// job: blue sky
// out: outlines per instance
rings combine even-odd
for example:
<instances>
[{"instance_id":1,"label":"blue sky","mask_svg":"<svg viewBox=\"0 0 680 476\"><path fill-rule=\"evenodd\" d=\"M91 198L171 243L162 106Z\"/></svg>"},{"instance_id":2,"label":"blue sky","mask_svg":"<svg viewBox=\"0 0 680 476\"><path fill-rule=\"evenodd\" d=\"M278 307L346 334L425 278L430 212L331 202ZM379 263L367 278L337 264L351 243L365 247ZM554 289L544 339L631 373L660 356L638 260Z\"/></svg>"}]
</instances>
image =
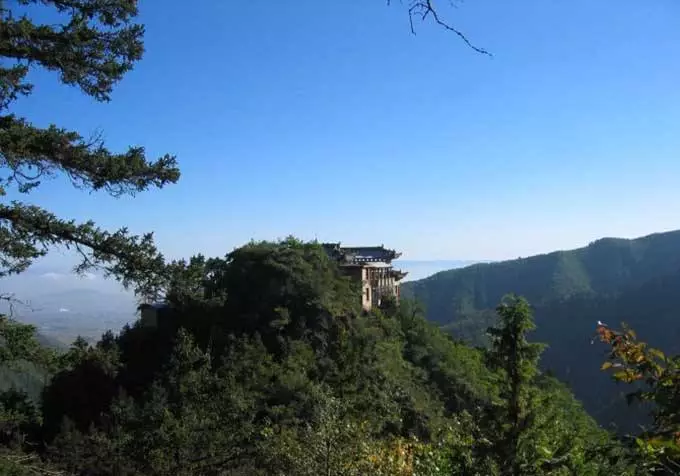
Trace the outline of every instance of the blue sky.
<instances>
[{"instance_id":1,"label":"blue sky","mask_svg":"<svg viewBox=\"0 0 680 476\"><path fill-rule=\"evenodd\" d=\"M109 229L126 225L135 232L154 231L160 248L172 258L201 252L219 256L250 239L271 239L288 235L357 244L383 243L404 252L404 259L504 259L583 245L601 236L632 237L680 227L680 173L680 4L675 0L515 0L470 0L451 9L441 0L441 14L494 55L493 59L472 52L452 35L430 24L417 25L417 35L411 35L405 8L395 1L389 8L384 0L196 1L141 1L141 19L147 28L145 57L117 88L110 104L98 104L72 88L60 86L52 73L36 73L36 92L13 109L42 126L53 122L88 135L101 128L111 149L122 150L129 145L144 145L150 155L177 154L183 175L179 184L132 198L115 199L71 189L64 180L55 179L27 198L68 218L93 219Z\"/></svg>"}]
</instances>

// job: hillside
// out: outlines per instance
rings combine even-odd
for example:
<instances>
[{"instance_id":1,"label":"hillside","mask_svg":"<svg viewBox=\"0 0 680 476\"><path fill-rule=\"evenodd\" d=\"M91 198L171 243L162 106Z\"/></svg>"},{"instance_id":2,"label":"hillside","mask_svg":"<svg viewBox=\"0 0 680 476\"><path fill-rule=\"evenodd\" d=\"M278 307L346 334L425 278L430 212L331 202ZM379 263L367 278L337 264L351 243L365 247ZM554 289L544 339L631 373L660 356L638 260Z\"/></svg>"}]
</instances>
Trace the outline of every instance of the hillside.
<instances>
[{"instance_id":1,"label":"hillside","mask_svg":"<svg viewBox=\"0 0 680 476\"><path fill-rule=\"evenodd\" d=\"M638 412L638 418L632 419L622 394L622 388L603 378L598 364L603 358L603 349L590 341L595 324L599 320L618 328L623 321L635 329L642 340L671 354L680 353L680 327L678 323L677 292L680 287L680 269L671 274L651 279L640 285L632 285L622 288L615 296L591 296L552 302L536 308L537 329L535 339L548 342L550 346L543 355L543 365L555 372L556 376L570 385L587 410L602 423L614 422L623 429L634 430L635 425L646 420L643 412Z\"/></svg>"},{"instance_id":2,"label":"hillside","mask_svg":"<svg viewBox=\"0 0 680 476\"><path fill-rule=\"evenodd\" d=\"M577 398L583 401L585 408L603 424L615 423L621 429L631 429L644 419L641 412L633 419L626 408L626 418L622 419L625 405L621 388L603 378L599 366L603 356L602 348L590 344L595 324L599 319L616 327L623 321L634 327L645 341L669 351L677 352L680 333L675 298L680 287L680 230L631 240L607 238L599 240L583 248L497 263L474 265L466 268L439 273L426 279L404 284L404 293L425 304L427 317L458 337L478 345L485 344L485 330L492 321L494 307L505 293L515 293L526 296L535 308L537 329L532 339L549 344L541 364L571 386Z\"/></svg>"},{"instance_id":3,"label":"hillside","mask_svg":"<svg viewBox=\"0 0 680 476\"><path fill-rule=\"evenodd\" d=\"M535 305L586 294L597 295L615 293L625 287L641 284L648 280L675 272L680 268L680 231L651 235L633 240L606 238L596 241L585 247L569 251L563 251L503 262L477 264L463 268L441 272L422 280L406 283L403 290L405 296L414 297L424 304L430 319L443 324L459 319L483 310L493 308L506 293L516 293L524 296Z\"/></svg>"}]
</instances>

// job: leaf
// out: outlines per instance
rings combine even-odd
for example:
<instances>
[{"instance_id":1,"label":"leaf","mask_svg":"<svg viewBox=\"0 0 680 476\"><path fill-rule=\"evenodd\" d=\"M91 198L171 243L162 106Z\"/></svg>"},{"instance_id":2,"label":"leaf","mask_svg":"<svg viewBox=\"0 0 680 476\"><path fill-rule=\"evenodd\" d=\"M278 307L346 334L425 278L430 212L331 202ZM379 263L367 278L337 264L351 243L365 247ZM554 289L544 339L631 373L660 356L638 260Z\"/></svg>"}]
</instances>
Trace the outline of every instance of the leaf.
<instances>
[{"instance_id":1,"label":"leaf","mask_svg":"<svg viewBox=\"0 0 680 476\"><path fill-rule=\"evenodd\" d=\"M548 458L552 456L552 451L546 447L544 446L539 446L538 448L543 455Z\"/></svg>"},{"instance_id":2,"label":"leaf","mask_svg":"<svg viewBox=\"0 0 680 476\"><path fill-rule=\"evenodd\" d=\"M620 370L613 374L614 379L625 382L628 382L629 376L627 371L625 370Z\"/></svg>"},{"instance_id":3,"label":"leaf","mask_svg":"<svg viewBox=\"0 0 680 476\"><path fill-rule=\"evenodd\" d=\"M612 367L614 365L609 361L607 361L603 363L601 367L601 370L606 370Z\"/></svg>"}]
</instances>

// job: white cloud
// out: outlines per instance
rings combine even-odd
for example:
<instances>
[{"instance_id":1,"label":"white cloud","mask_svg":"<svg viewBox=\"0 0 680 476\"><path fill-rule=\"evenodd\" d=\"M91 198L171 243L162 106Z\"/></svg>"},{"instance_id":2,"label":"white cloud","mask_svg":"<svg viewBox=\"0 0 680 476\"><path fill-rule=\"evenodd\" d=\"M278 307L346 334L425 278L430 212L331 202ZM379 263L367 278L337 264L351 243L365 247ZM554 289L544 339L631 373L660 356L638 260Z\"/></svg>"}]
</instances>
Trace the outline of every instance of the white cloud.
<instances>
[{"instance_id":1,"label":"white cloud","mask_svg":"<svg viewBox=\"0 0 680 476\"><path fill-rule=\"evenodd\" d=\"M98 277L96 274L90 272L86 272L80 275L72 273L47 272L40 275L41 278L53 280L77 279L94 280Z\"/></svg>"},{"instance_id":2,"label":"white cloud","mask_svg":"<svg viewBox=\"0 0 680 476\"><path fill-rule=\"evenodd\" d=\"M62 313L70 312L70 310L66 308L61 308L60 307L59 312Z\"/></svg>"}]
</instances>

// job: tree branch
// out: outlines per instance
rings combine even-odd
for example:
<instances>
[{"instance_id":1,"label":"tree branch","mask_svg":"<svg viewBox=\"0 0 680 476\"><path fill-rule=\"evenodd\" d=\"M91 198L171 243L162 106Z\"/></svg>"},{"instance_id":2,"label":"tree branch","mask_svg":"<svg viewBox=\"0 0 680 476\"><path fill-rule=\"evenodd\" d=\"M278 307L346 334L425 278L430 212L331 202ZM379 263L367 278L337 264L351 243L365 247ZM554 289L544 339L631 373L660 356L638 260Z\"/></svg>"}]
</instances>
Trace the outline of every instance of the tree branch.
<instances>
[{"instance_id":1,"label":"tree branch","mask_svg":"<svg viewBox=\"0 0 680 476\"><path fill-rule=\"evenodd\" d=\"M87 0L22 0L19 4L38 3L45 5L51 4L60 12L70 11L70 20L67 24L51 25L34 25L24 14L16 20L10 10L0 11L0 56L29 64L36 63L48 70L58 71L64 83L78 86L87 94L101 101L108 101L113 87L143 54L142 37L145 29L140 25L130 24L130 20L137 14L136 2L106 2Z\"/></svg>"},{"instance_id":2,"label":"tree branch","mask_svg":"<svg viewBox=\"0 0 680 476\"><path fill-rule=\"evenodd\" d=\"M135 284L138 292L157 285L165 267L164 259L154 246L152 233L141 236L130 235L125 228L112 233L100 229L91 222L77 224L73 221L65 221L38 207L14 202L10 205L0 205L0 277L24 271L37 258L44 255L50 246L62 245L75 249L82 258L82 262L75 269L80 273L90 269L100 269L119 280L126 287Z\"/></svg>"},{"instance_id":3,"label":"tree branch","mask_svg":"<svg viewBox=\"0 0 680 476\"><path fill-rule=\"evenodd\" d=\"M7 315L8 318L13 319L14 315L15 308L17 305L25 307L31 310L34 310L30 305L23 301L17 298L14 293L0 293L0 301L4 301L8 302L9 312Z\"/></svg>"},{"instance_id":4,"label":"tree branch","mask_svg":"<svg viewBox=\"0 0 680 476\"><path fill-rule=\"evenodd\" d=\"M39 185L38 178L60 172L67 174L73 185L79 188L103 189L113 196L118 196L143 191L152 186L160 188L179 179L179 170L174 156L166 155L153 162L147 160L144 147L132 147L124 154L114 154L105 148L100 133L96 134L90 141L85 141L78 133L58 128L53 125L46 129L34 127L25 120L12 115L0 116L0 167L8 167L12 172L10 179L14 179L19 185L20 191L26 192ZM28 176L27 169L36 173Z\"/></svg>"},{"instance_id":5,"label":"tree branch","mask_svg":"<svg viewBox=\"0 0 680 476\"><path fill-rule=\"evenodd\" d=\"M39 128L14 114L2 115L20 96L30 94L32 86L26 79L30 68L36 66L58 73L62 83L78 86L84 93L99 101L108 101L113 87L143 55L143 26L134 22L137 15L137 0L14 0L7 3L0 1L0 169L8 169L0 179L0 196L5 195L7 186L16 186L19 192L27 193L40 184L43 178L64 173L76 188L105 191L114 196L139 192L152 187L160 188L180 179L175 157L166 154L155 161L147 160L144 147L131 147L124 153L114 154L105 147L100 133L87 141L79 133L54 126ZM46 254L51 246L63 245L74 250L83 258L75 270L80 272L96 267L117 278L126 287L133 284L144 289L157 283L164 267L164 258L154 247L151 234L133 236L124 228L110 234L89 222L80 224L60 219L43 209L18 202L0 204L0 277L24 271L35 259ZM37 23L35 11L41 8L58 19L55 24Z\"/></svg>"},{"instance_id":6,"label":"tree branch","mask_svg":"<svg viewBox=\"0 0 680 476\"><path fill-rule=\"evenodd\" d=\"M492 55L489 51L483 48L479 47L472 43L464 33L441 18L432 0L410 0L408 11L410 27L413 34L416 34L414 19L418 19L424 22L429 17L439 26L453 33L469 47L476 52L491 57ZM392 3L391 0L387 0L388 7Z\"/></svg>"}]
</instances>

